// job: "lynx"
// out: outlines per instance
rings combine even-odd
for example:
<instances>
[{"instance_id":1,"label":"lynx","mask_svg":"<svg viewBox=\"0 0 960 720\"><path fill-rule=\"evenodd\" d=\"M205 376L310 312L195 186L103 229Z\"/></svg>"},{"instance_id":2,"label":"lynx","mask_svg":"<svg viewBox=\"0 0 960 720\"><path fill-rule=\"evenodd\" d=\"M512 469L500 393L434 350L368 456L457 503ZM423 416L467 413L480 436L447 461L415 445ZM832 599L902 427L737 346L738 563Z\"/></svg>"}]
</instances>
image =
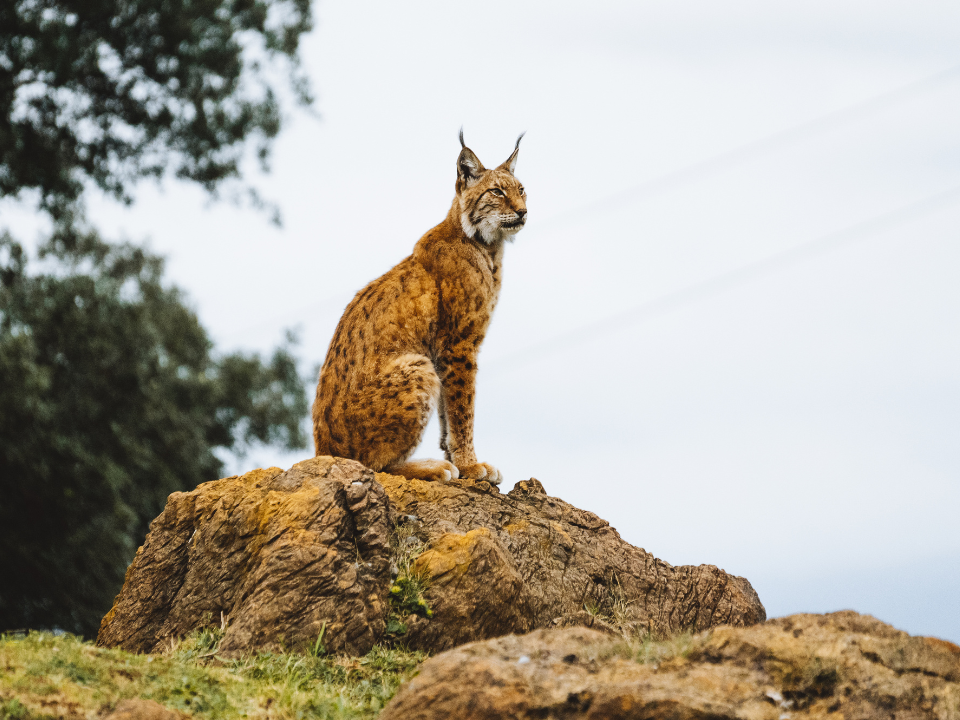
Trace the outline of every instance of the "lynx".
<instances>
[{"instance_id":1,"label":"lynx","mask_svg":"<svg viewBox=\"0 0 960 720\"><path fill-rule=\"evenodd\" d=\"M489 171L464 143L461 129L455 196L446 218L418 240L411 255L360 291L347 307L335 331L321 372L312 414L316 454L354 458L374 470L427 480L475 479L498 484L503 476L493 465L476 460L473 433L477 356L499 296L504 246L527 223L526 193L514 174L521 136L508 160ZM440 445L446 460L409 461L435 408L439 411Z\"/></svg>"}]
</instances>

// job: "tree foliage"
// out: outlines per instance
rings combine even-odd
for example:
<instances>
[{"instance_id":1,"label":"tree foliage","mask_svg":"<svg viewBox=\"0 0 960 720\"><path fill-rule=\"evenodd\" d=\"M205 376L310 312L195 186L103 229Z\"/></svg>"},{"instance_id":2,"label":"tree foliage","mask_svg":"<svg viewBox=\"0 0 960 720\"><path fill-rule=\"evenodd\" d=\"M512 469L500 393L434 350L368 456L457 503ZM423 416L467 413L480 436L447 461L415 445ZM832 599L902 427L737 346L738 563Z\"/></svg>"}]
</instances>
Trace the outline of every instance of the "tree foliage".
<instances>
[{"instance_id":1,"label":"tree foliage","mask_svg":"<svg viewBox=\"0 0 960 720\"><path fill-rule=\"evenodd\" d=\"M40 206L58 220L74 210L88 180L118 199L129 201L131 184L145 176L160 177L171 167L178 177L195 181L213 192L227 179L239 177L240 162L251 143L263 162L281 125L279 105L271 80L280 66L287 65L299 100L309 103L306 81L298 72L299 37L312 26L310 0L5 0L0 3L0 197L16 197L27 188L38 192Z\"/></svg>"},{"instance_id":2,"label":"tree foliage","mask_svg":"<svg viewBox=\"0 0 960 720\"><path fill-rule=\"evenodd\" d=\"M138 180L171 173L215 193L229 180L239 179L244 158L253 150L264 164L281 124L276 72L287 69L298 101L310 103L305 79L299 73L299 40L311 26L310 0L0 0L0 198L24 198L53 219L53 235L32 261L9 235L0 235L0 628L50 626L92 635L120 586L126 566L170 492L190 489L223 473L217 451L242 452L251 442L303 448L307 400L289 339L267 359L245 354L219 355L180 291L164 283L162 259L130 244L109 244L84 226L82 195L92 185L127 203Z\"/></svg>"},{"instance_id":3,"label":"tree foliage","mask_svg":"<svg viewBox=\"0 0 960 720\"><path fill-rule=\"evenodd\" d=\"M211 341L179 290L163 283L163 260L135 246L106 244L93 232L75 234L62 230L44 245L31 273L25 251L7 235L0 238L0 628L53 627L93 635L121 584L126 567L152 519L162 510L168 494L221 476L223 468L215 450L240 450L252 443L272 443L292 449L307 445L301 423L308 409L305 388L287 342L267 362L255 355L214 356Z\"/></svg>"}]
</instances>

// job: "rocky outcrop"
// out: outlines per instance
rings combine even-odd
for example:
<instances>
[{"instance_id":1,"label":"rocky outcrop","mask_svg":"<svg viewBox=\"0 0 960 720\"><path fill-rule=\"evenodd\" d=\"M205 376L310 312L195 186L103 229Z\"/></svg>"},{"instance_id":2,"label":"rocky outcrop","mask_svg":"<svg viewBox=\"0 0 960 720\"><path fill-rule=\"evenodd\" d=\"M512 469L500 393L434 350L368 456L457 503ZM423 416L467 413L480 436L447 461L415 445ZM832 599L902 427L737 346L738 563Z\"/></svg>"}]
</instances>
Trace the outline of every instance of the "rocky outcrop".
<instances>
[{"instance_id":1,"label":"rocky outcrop","mask_svg":"<svg viewBox=\"0 0 960 720\"><path fill-rule=\"evenodd\" d=\"M403 686L381 715L381 720L481 720L499 718L566 718L616 720L660 718L675 720L778 720L808 718L876 718L957 720L960 716L960 646L934 638L912 637L871 617L846 611L827 615L794 615L747 628L721 627L693 636L681 637L659 644L623 641L590 629L539 630L524 636L510 636L465 645L425 661L416 677Z\"/></svg>"},{"instance_id":2,"label":"rocky outcrop","mask_svg":"<svg viewBox=\"0 0 960 720\"><path fill-rule=\"evenodd\" d=\"M374 473L357 462L318 456L283 472L276 467L204 484L189 493L173 493L129 568L122 591L101 626L97 643L141 652L155 650L201 626L225 623L221 652L233 653L260 648L311 646L322 632L327 651L361 654L389 636L434 653L467 642L548 627L587 626L601 630L663 635L686 629L701 630L721 624L748 625L765 620L764 609L749 582L709 565L674 567L623 541L605 520L547 495L537 480L524 481L505 495L485 482L433 483Z\"/></svg>"},{"instance_id":3,"label":"rocky outcrop","mask_svg":"<svg viewBox=\"0 0 960 720\"><path fill-rule=\"evenodd\" d=\"M224 621L226 630L220 649L225 653L258 648L311 647L322 631L327 650L361 655L383 637L390 581L390 536L392 525L389 501L372 471L353 461L320 456L300 463L286 472L273 468L203 484L189 493L173 493L129 567L123 587L99 631L97 644L139 652L155 651L195 629Z\"/></svg>"}]
</instances>

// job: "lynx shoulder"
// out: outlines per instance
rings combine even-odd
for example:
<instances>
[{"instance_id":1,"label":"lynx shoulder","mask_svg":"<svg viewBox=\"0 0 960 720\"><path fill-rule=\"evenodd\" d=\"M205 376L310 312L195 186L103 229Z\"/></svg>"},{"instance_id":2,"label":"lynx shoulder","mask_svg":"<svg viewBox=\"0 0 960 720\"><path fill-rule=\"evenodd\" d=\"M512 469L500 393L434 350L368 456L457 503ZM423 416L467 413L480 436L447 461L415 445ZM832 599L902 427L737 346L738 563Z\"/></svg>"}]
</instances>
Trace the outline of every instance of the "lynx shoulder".
<instances>
[{"instance_id":1,"label":"lynx shoulder","mask_svg":"<svg viewBox=\"0 0 960 720\"><path fill-rule=\"evenodd\" d=\"M503 477L493 465L476 460L473 435L477 357L500 292L504 246L527 222L525 189L514 175L521 136L506 162L488 170L464 143L461 130L455 194L448 216L417 242L411 255L360 291L345 310L332 339L321 373L312 415L316 454L353 458L374 469L414 478L445 480L460 477L499 483ZM443 460L409 461L434 410L439 412Z\"/></svg>"}]
</instances>

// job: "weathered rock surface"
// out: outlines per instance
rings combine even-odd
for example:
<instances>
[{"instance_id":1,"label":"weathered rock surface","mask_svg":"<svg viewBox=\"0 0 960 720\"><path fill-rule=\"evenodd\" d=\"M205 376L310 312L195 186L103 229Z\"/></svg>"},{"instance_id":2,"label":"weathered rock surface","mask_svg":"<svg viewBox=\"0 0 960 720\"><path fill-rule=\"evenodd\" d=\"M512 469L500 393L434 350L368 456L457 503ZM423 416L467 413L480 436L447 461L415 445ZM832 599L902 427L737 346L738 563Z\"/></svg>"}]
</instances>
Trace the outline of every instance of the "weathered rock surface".
<instances>
[{"instance_id":1,"label":"weathered rock surface","mask_svg":"<svg viewBox=\"0 0 960 720\"><path fill-rule=\"evenodd\" d=\"M416 561L416 568L428 577L427 597L434 618L408 617L408 645L436 652L465 642L547 627L585 625L609 628L611 624L637 632L663 635L686 629L701 630L721 624L749 625L766 620L764 608L749 582L710 565L674 567L623 541L607 521L546 494L541 484L533 479L520 483L504 496L485 483L432 483L379 474L377 480L382 483L401 519L414 515L427 548Z\"/></svg>"},{"instance_id":2,"label":"weathered rock surface","mask_svg":"<svg viewBox=\"0 0 960 720\"><path fill-rule=\"evenodd\" d=\"M846 611L827 615L794 615L747 628L719 627L685 640L675 640L656 647L628 643L586 628L543 630L464 645L425 661L417 677L405 684L380 716L381 720L481 720L499 718L573 718L613 720L668 718L672 720L778 720L806 718L876 718L952 720L960 717L960 646L934 638L912 637L871 617Z\"/></svg>"},{"instance_id":3,"label":"weathered rock surface","mask_svg":"<svg viewBox=\"0 0 960 720\"><path fill-rule=\"evenodd\" d=\"M406 645L436 652L467 642L548 627L587 626L612 632L613 627L662 635L685 629L700 630L721 624L750 625L766 619L763 607L749 582L709 565L674 567L627 543L603 519L547 495L537 480L524 481L504 496L486 483L432 483L372 472L354 461L320 456L300 463L285 472L275 467L205 484L188 493L174 493L130 566L123 589L100 627L98 644L150 652L195 629L228 619L222 652L313 644L325 622L324 644L328 651L361 654L384 638L397 548L391 548L391 535L398 521L419 551L412 570L427 581L425 597L432 611L431 619L414 614L404 617Z\"/></svg>"},{"instance_id":4,"label":"weathered rock surface","mask_svg":"<svg viewBox=\"0 0 960 720\"><path fill-rule=\"evenodd\" d=\"M320 456L300 463L286 472L273 468L203 484L191 492L171 494L164 512L154 520L146 540L127 572L123 588L101 625L97 643L139 652L154 651L195 629L228 620L221 650L226 653L257 648L311 646L326 623L324 643L329 651L362 654L383 637L390 580L390 536L392 525L389 501L372 471L353 461Z\"/></svg>"}]
</instances>

